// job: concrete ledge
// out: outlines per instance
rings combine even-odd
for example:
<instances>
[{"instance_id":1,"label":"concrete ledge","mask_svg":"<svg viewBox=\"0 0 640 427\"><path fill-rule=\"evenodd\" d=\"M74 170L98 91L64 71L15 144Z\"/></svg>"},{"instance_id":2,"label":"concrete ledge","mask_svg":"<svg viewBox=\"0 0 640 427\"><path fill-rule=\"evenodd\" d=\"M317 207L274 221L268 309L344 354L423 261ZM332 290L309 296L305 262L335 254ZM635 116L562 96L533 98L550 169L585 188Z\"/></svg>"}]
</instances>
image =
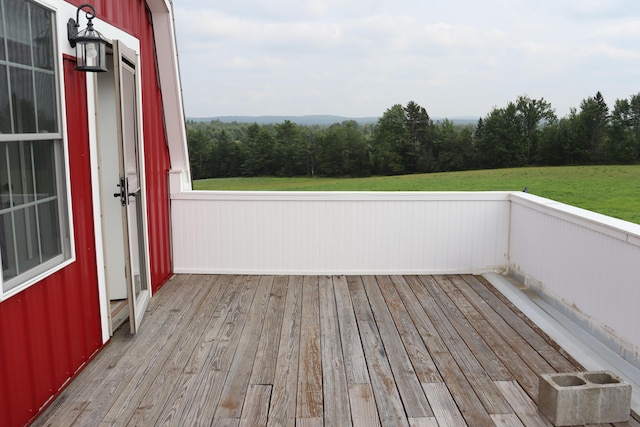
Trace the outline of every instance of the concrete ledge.
<instances>
[{"instance_id":1,"label":"concrete ledge","mask_svg":"<svg viewBox=\"0 0 640 427\"><path fill-rule=\"evenodd\" d=\"M631 385L626 383L619 377L609 371L591 371L593 372L541 374L539 378L539 391L538 402L539 410L556 426L570 426L574 425L627 422L630 417Z\"/></svg>"}]
</instances>

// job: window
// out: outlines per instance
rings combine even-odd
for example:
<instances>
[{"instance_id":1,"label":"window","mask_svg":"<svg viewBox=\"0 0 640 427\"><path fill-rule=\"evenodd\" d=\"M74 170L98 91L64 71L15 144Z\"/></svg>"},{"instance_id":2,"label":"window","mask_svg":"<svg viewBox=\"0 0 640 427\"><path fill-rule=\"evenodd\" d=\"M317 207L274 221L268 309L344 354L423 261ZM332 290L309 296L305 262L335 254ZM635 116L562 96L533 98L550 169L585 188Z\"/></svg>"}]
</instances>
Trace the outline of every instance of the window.
<instances>
[{"instance_id":1,"label":"window","mask_svg":"<svg viewBox=\"0 0 640 427\"><path fill-rule=\"evenodd\" d=\"M71 257L64 155L59 112L58 75L54 43L55 33L53 12L35 3L24 0L0 0L0 258L2 266L0 296L6 296L22 290L36 277L50 270Z\"/></svg>"}]
</instances>

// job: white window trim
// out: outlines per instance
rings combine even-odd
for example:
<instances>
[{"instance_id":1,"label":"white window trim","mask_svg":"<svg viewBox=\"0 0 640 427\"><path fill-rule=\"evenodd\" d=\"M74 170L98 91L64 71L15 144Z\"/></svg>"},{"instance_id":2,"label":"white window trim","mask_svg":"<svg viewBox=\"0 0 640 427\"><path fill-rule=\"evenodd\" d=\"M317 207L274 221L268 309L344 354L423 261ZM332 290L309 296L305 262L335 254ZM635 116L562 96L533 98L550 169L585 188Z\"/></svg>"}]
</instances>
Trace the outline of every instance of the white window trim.
<instances>
[{"instance_id":1,"label":"white window trim","mask_svg":"<svg viewBox=\"0 0 640 427\"><path fill-rule=\"evenodd\" d=\"M47 0L28 0L50 10L53 15L54 49L55 67L58 102L59 132L55 134L34 134L29 136L29 140L57 139L61 140L64 171L64 180L63 185L65 193L66 217L68 226L69 242L69 258L65 260L63 254L42 264L46 270L29 279L9 290L4 290L4 280L0 268L0 301L3 301L22 292L28 288L63 269L76 261L75 240L72 205L69 155L67 129L66 105L64 80L63 53L70 53L63 47L66 40L66 21L71 13L61 13L58 3ZM2 136L2 140L15 140L15 135ZM67 9L72 9L75 13L76 8L69 4L65 3ZM61 212L61 216L65 214Z\"/></svg>"}]
</instances>

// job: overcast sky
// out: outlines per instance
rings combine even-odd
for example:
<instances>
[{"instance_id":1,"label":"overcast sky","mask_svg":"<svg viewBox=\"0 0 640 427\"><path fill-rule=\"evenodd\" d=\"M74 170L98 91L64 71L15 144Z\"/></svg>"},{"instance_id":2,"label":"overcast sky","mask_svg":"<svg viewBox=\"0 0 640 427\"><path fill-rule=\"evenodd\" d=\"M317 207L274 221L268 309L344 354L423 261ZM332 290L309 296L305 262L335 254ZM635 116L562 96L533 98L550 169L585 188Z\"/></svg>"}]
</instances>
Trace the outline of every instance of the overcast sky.
<instances>
[{"instance_id":1,"label":"overcast sky","mask_svg":"<svg viewBox=\"0 0 640 427\"><path fill-rule=\"evenodd\" d=\"M640 1L636 0L409 0L242 0L224 1L198 0L173 0L174 5L185 108L187 117L204 117L228 115L297 115L330 114L351 117L380 116L392 105L416 101L432 116L485 116L494 107L502 107L520 95L547 99L560 117L600 90L611 109L616 100L640 92Z\"/></svg>"}]
</instances>

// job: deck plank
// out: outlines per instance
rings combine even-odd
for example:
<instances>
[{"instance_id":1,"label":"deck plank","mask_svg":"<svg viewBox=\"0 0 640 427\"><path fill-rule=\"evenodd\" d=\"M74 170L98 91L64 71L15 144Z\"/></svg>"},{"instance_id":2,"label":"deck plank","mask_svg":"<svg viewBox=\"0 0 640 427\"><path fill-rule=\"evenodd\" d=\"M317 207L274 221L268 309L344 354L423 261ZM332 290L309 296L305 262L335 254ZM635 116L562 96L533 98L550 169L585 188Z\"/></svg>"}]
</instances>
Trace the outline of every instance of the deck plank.
<instances>
[{"instance_id":1,"label":"deck plank","mask_svg":"<svg viewBox=\"0 0 640 427\"><path fill-rule=\"evenodd\" d=\"M285 305L285 309L280 337L278 355L267 426L285 426L294 427L296 415L296 399L297 393L300 340L302 297L302 290L303 278L299 276L293 276L289 280Z\"/></svg>"},{"instance_id":2,"label":"deck plank","mask_svg":"<svg viewBox=\"0 0 640 427\"><path fill-rule=\"evenodd\" d=\"M266 426L268 417L269 404L271 397L272 389L272 385L262 385L250 384L246 394L240 422L240 427L259 427Z\"/></svg>"},{"instance_id":3,"label":"deck plank","mask_svg":"<svg viewBox=\"0 0 640 427\"><path fill-rule=\"evenodd\" d=\"M487 373L492 380L497 381L508 381L513 379L509 371L496 355L493 349L484 341L482 337L474 327L472 322L465 317L461 307L457 304L462 301L451 301L455 297L456 287L451 279L447 276L434 276L435 280L430 282L437 286L430 287L432 294L439 304L447 314L453 326L469 348L473 353L476 359Z\"/></svg>"},{"instance_id":4,"label":"deck plank","mask_svg":"<svg viewBox=\"0 0 640 427\"><path fill-rule=\"evenodd\" d=\"M351 411L351 419L353 427L373 427L380 426L380 420L378 416L374 395L370 384L354 384L349 386L349 399Z\"/></svg>"},{"instance_id":5,"label":"deck plank","mask_svg":"<svg viewBox=\"0 0 640 427\"><path fill-rule=\"evenodd\" d=\"M349 385L358 384L369 384L370 381L359 332L354 310L349 290L349 285L346 276L338 276L333 279L333 283L336 303L337 319L339 326L340 336L343 352L347 382Z\"/></svg>"},{"instance_id":6,"label":"deck plank","mask_svg":"<svg viewBox=\"0 0 640 427\"><path fill-rule=\"evenodd\" d=\"M432 417L433 413L430 407L412 364L406 351L390 312L377 281L390 281L388 276L373 277L365 276L363 280L365 288L375 319L381 339L387 353L387 357L408 417L417 418Z\"/></svg>"},{"instance_id":7,"label":"deck plank","mask_svg":"<svg viewBox=\"0 0 640 427\"><path fill-rule=\"evenodd\" d=\"M249 382L252 368L268 305L269 297L273 283L273 277L262 276L259 280L254 298L247 315L247 319L229 369L226 372L226 381L220 397L220 402L214 416L214 426L217 419L240 419L242 408Z\"/></svg>"},{"instance_id":8,"label":"deck plank","mask_svg":"<svg viewBox=\"0 0 640 427\"><path fill-rule=\"evenodd\" d=\"M424 383L423 386L425 393L433 410L435 418L440 427L465 427L466 423L459 409L449 391L445 383Z\"/></svg>"},{"instance_id":9,"label":"deck plank","mask_svg":"<svg viewBox=\"0 0 640 427\"><path fill-rule=\"evenodd\" d=\"M191 397L180 419L189 424L196 423L211 423L224 386L226 376L233 362L236 350L241 338L241 334L248 317L248 307L256 301L255 294L262 290L258 287L259 280L258 276L244 276L239 278L242 283L234 305L234 309L229 311L220 329L216 330L213 344L210 349L205 366L199 372L200 379L195 392Z\"/></svg>"},{"instance_id":10,"label":"deck plank","mask_svg":"<svg viewBox=\"0 0 640 427\"><path fill-rule=\"evenodd\" d=\"M180 340L152 382L129 422L133 425L147 425L154 422L160 415L172 391L171 385L180 380L184 367L184 360L190 356L193 351L209 320L210 314L209 310L199 310L197 315L189 322L189 326L180 334ZM218 276L205 279L202 283L211 288L202 302L202 307L209 307L222 297L224 292L228 289L229 277Z\"/></svg>"},{"instance_id":11,"label":"deck plank","mask_svg":"<svg viewBox=\"0 0 640 427\"><path fill-rule=\"evenodd\" d=\"M576 361L570 360L560 350L560 346L556 343L552 344L552 340L541 331L530 324L531 321L523 319L524 315L513 307L511 303L507 303L496 295L491 288L493 288L484 278L470 275L462 276L469 286L499 314L504 320L508 324L528 343L535 348L537 352L549 363L556 372L571 372L575 370L578 365Z\"/></svg>"},{"instance_id":12,"label":"deck plank","mask_svg":"<svg viewBox=\"0 0 640 427\"><path fill-rule=\"evenodd\" d=\"M371 277L365 278L359 276L348 279L353 305L357 320L366 361L380 419L382 425L389 425L408 426L406 415L387 355L371 309L363 281L375 280Z\"/></svg>"},{"instance_id":13,"label":"deck plank","mask_svg":"<svg viewBox=\"0 0 640 427\"><path fill-rule=\"evenodd\" d=\"M450 351L445 341L446 337L440 335L439 329L426 313L435 305L434 299L427 293L424 285L418 276L406 276L397 286L407 307L411 307L412 317L433 357L441 375L463 415L466 423L470 426L491 426L493 422L470 381L463 370L462 362L455 359L456 353Z\"/></svg>"},{"instance_id":14,"label":"deck plank","mask_svg":"<svg viewBox=\"0 0 640 427\"><path fill-rule=\"evenodd\" d=\"M471 327L467 325L459 325L459 315L438 290L437 280L439 276L431 277L424 276L420 278L424 286L422 290L432 296L433 300L425 299L425 310L431 318L450 351L454 353L454 357L480 399L488 414L511 413L511 408L491 379L489 375L479 361L479 353L474 353L473 349L478 350L476 346L469 347L463 337L470 335L464 332L462 337L459 331Z\"/></svg>"},{"instance_id":15,"label":"deck plank","mask_svg":"<svg viewBox=\"0 0 640 427\"><path fill-rule=\"evenodd\" d=\"M189 357L184 360L183 371L179 378L179 382L174 384L166 402L158 418L157 424L164 425L177 425L185 419L185 413L194 402L195 396L203 381L208 363L209 355L217 341L217 337L222 329L228 314L238 310L241 299L239 295L242 290L241 276L225 276L224 289L219 300L211 309L207 324L197 340Z\"/></svg>"},{"instance_id":16,"label":"deck plank","mask_svg":"<svg viewBox=\"0 0 640 427\"><path fill-rule=\"evenodd\" d=\"M480 277L463 275L431 276L290 276L178 275L168 282L151 301L140 332L132 337L125 327L117 331L108 345L32 425L122 425L309 426L322 425L345 426L490 426L547 425L535 408L532 383L541 370L578 369L549 338Z\"/></svg>"},{"instance_id":17,"label":"deck plank","mask_svg":"<svg viewBox=\"0 0 640 427\"><path fill-rule=\"evenodd\" d=\"M250 383L255 385L274 384L276 366L279 347L273 344L280 341L288 283L288 276L275 276L269 301L268 311L264 323L263 332L260 338L251 376Z\"/></svg>"},{"instance_id":18,"label":"deck plank","mask_svg":"<svg viewBox=\"0 0 640 427\"><path fill-rule=\"evenodd\" d=\"M350 426L350 411L349 398L344 360L337 313L336 299L332 277L322 276L319 281L319 310L321 335L322 381L321 387L323 391L324 417L326 424L332 426Z\"/></svg>"},{"instance_id":19,"label":"deck plank","mask_svg":"<svg viewBox=\"0 0 640 427\"><path fill-rule=\"evenodd\" d=\"M110 399L116 399L117 387L122 381L118 372L110 372L118 365L122 366L122 361L130 351L130 337L125 325L116 332L107 345L78 376L47 409L50 425L70 425L67 421L70 415L69 407L74 407L73 412L77 418L82 418L88 413L101 414L100 410L96 411L96 403L91 403L100 398L105 408L109 405ZM156 312L162 313L169 309L167 302L180 290L180 286L188 287L191 279L196 279L189 275L179 275L172 278L165 285L166 291L159 294L146 314L154 313L145 317L145 327L150 324L159 327L164 320L162 314L156 316ZM117 386L109 388L104 386L111 381ZM38 424L38 420L33 424Z\"/></svg>"},{"instance_id":20,"label":"deck plank","mask_svg":"<svg viewBox=\"0 0 640 427\"><path fill-rule=\"evenodd\" d=\"M552 366L534 350L532 346L526 341L473 290L462 277L454 277L450 280L455 284L455 291L450 292L457 305L491 347L496 354L509 369L514 378L521 384L529 396L537 398L538 390L538 376L536 372L548 373L555 372Z\"/></svg>"},{"instance_id":21,"label":"deck plank","mask_svg":"<svg viewBox=\"0 0 640 427\"><path fill-rule=\"evenodd\" d=\"M106 380L113 380L117 378L120 382L115 391L110 397L114 399L102 408L86 413L76 421L80 424L91 423L94 418L100 418L105 422L114 424L131 418L148 390L152 381L162 372L162 367L179 341L184 325L188 324L198 312L200 305L190 303L189 293L179 292L176 296L178 304L169 309L161 308L156 311L154 316L148 319L152 329L150 334L140 336L136 335L127 337L132 351L126 353L112 368L107 376ZM206 293L210 292L211 287L201 281L195 280L184 285L201 301ZM144 349L144 358L140 360L139 349Z\"/></svg>"},{"instance_id":22,"label":"deck plank","mask_svg":"<svg viewBox=\"0 0 640 427\"><path fill-rule=\"evenodd\" d=\"M426 347L397 290L394 283L401 279L397 276L393 276L389 278L384 277L378 278L378 283L385 299L394 322L414 369L420 383L442 382L442 378Z\"/></svg>"},{"instance_id":23,"label":"deck plank","mask_svg":"<svg viewBox=\"0 0 640 427\"><path fill-rule=\"evenodd\" d=\"M538 427L553 427L553 425L538 411L537 406L524 391L516 381L497 381L496 384L510 404L513 409L525 426Z\"/></svg>"},{"instance_id":24,"label":"deck plank","mask_svg":"<svg viewBox=\"0 0 640 427\"><path fill-rule=\"evenodd\" d=\"M320 343L319 283L319 278L315 276L306 276L303 281L302 292L301 325L299 359L296 415L297 419L312 419L321 418L323 414L323 390L322 365Z\"/></svg>"}]
</instances>

